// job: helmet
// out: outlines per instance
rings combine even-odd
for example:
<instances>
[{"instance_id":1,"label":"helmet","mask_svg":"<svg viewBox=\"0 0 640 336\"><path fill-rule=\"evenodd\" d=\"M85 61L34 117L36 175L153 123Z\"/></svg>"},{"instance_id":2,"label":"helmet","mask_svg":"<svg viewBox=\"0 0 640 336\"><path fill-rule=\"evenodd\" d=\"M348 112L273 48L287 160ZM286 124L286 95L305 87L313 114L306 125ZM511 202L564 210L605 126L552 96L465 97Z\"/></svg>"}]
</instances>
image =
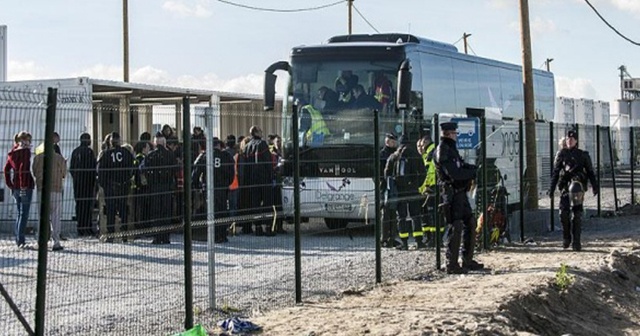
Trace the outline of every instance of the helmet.
<instances>
[{"instance_id":1,"label":"helmet","mask_svg":"<svg viewBox=\"0 0 640 336\"><path fill-rule=\"evenodd\" d=\"M568 187L570 201L572 206L581 206L583 203L584 196L585 190L581 182L577 180L573 180L569 186L569 189Z\"/></svg>"}]
</instances>

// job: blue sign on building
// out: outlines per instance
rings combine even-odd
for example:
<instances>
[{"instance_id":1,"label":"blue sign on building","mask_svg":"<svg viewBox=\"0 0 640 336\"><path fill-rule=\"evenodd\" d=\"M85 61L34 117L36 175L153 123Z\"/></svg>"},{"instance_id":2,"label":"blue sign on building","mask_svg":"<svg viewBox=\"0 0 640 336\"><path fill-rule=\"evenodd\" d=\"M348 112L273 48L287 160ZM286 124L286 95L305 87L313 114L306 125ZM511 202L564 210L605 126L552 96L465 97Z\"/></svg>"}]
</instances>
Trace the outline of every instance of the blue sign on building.
<instances>
[{"instance_id":1,"label":"blue sign on building","mask_svg":"<svg viewBox=\"0 0 640 336\"><path fill-rule=\"evenodd\" d=\"M473 149L477 147L479 143L480 139L479 128L479 118L452 118L451 121L457 123L458 127L457 148L460 149Z\"/></svg>"}]
</instances>

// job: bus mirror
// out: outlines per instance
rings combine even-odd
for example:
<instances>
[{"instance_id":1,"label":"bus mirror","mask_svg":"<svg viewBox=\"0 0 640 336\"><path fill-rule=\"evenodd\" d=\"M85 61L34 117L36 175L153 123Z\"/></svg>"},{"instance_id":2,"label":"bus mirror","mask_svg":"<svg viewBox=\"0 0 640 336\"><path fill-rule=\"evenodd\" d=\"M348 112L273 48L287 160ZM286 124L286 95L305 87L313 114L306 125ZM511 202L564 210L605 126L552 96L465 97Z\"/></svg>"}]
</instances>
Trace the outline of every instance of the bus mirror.
<instances>
[{"instance_id":1,"label":"bus mirror","mask_svg":"<svg viewBox=\"0 0 640 336\"><path fill-rule=\"evenodd\" d=\"M275 105L275 85L277 76L272 73L265 73L264 88L264 110L269 111L273 110Z\"/></svg>"},{"instance_id":2,"label":"bus mirror","mask_svg":"<svg viewBox=\"0 0 640 336\"><path fill-rule=\"evenodd\" d=\"M284 61L279 61L271 65L265 70L264 91L264 110L269 111L274 109L275 101L275 85L277 77L274 73L277 70L284 70L290 73L290 66L288 62Z\"/></svg>"},{"instance_id":3,"label":"bus mirror","mask_svg":"<svg viewBox=\"0 0 640 336\"><path fill-rule=\"evenodd\" d=\"M410 67L409 60L404 60L401 64L398 73L397 101L397 109L406 109L410 104L411 93L412 87L412 75L410 71Z\"/></svg>"}]
</instances>

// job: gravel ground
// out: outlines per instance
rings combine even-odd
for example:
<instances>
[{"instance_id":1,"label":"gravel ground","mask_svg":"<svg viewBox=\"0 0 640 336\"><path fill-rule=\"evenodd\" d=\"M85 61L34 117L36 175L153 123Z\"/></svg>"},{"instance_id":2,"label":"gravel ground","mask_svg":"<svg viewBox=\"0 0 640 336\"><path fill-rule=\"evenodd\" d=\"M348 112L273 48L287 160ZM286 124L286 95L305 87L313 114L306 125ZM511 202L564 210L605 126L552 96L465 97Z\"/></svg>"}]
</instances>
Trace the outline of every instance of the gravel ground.
<instances>
[{"instance_id":1,"label":"gravel ground","mask_svg":"<svg viewBox=\"0 0 640 336\"><path fill-rule=\"evenodd\" d=\"M104 244L95 239L70 239L64 243L65 251L48 253L46 335L123 335L149 333L156 335L168 335L182 330L184 314L184 276L182 235L172 235L172 245L150 245L150 239L141 239L131 243ZM193 258L194 309L196 322L222 318L228 315L252 315L295 304L294 259L294 243L293 226L287 225L288 234L271 237L257 237L249 235L231 236L228 243L215 246L215 282L217 311L207 313L209 284L206 242L194 242ZM375 241L372 225L356 227L347 230L327 231L322 221L313 221L302 225L302 301L311 302L369 288L375 283ZM37 250L17 250L10 236L0 236L0 281L33 327L36 288ZM433 250L421 251L399 251L382 249L382 281L412 278L435 268L435 254ZM7 335L23 335L24 330L4 300L0 299L0 329ZM614 209L613 190L604 184L601 192L603 213L607 215ZM630 201L630 189L617 191L620 207ZM585 200L587 208L596 209L596 198L589 192ZM539 207L549 209L549 198L541 198ZM35 247L34 236L29 236L28 241Z\"/></svg>"},{"instance_id":2,"label":"gravel ground","mask_svg":"<svg viewBox=\"0 0 640 336\"><path fill-rule=\"evenodd\" d=\"M184 277L182 236L173 234L171 246L151 245L148 239L137 240L133 243L102 244L96 239L70 239L64 243L65 251L48 253L46 335L82 334L87 335L125 335L146 332L159 335L180 331L183 324L184 308ZM230 314L252 314L295 304L294 259L294 238L292 225L287 227L289 234L272 237L259 237L244 235L233 236L228 243L216 246L215 254L216 307ZM346 290L361 290L375 284L375 259L374 234L371 226L358 227L345 231L326 231L323 223L315 222L303 225L302 252L303 301L307 301L339 295ZM18 250L7 235L0 242L0 281L33 326L35 302L37 261L37 250ZM383 254L383 280L410 277L435 266L434 251L398 251L384 249ZM196 320L225 316L223 312L206 313L209 283L207 261L208 256L206 242L195 242L193 255L194 301ZM24 331L4 300L0 305L0 329L5 330L7 335L22 335ZM32 236L27 239L35 246Z\"/></svg>"}]
</instances>

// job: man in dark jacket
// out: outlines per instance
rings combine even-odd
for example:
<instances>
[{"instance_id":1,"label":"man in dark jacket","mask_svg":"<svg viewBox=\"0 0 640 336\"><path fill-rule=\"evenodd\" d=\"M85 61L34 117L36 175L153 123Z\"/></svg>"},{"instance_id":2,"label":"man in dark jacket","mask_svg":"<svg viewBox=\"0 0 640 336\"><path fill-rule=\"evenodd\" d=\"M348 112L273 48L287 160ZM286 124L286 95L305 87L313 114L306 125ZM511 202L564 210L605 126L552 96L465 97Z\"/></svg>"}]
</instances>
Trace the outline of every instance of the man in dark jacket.
<instances>
[{"instance_id":1,"label":"man in dark jacket","mask_svg":"<svg viewBox=\"0 0 640 336\"><path fill-rule=\"evenodd\" d=\"M382 191L382 232L381 236L382 242L382 247L393 248L396 244L397 227L396 225L397 221L396 206L395 200L397 196L397 190L392 178L385 178L384 174L386 165L388 158L397 150L397 137L392 133L387 133L385 136L385 145L380 151L380 171L382 175L380 191Z\"/></svg>"},{"instance_id":2,"label":"man in dark jacket","mask_svg":"<svg viewBox=\"0 0 640 336\"><path fill-rule=\"evenodd\" d=\"M232 181L234 176L234 161L231 155L226 151L222 151L222 143L218 138L213 138L214 148L213 155L214 161L213 165L214 169L214 218L217 220L228 216L227 206L229 190L228 188ZM207 164L206 159L206 152L202 152L198 157L194 166L192 177L192 182L194 189L205 189L207 176L206 175ZM222 224L215 224L215 243L221 243L227 242L228 223Z\"/></svg>"},{"instance_id":3,"label":"man in dark jacket","mask_svg":"<svg viewBox=\"0 0 640 336\"><path fill-rule=\"evenodd\" d=\"M273 200L272 186L274 175L274 166L267 142L262 139L262 130L257 126L250 127L251 140L247 145L245 151L245 156L246 160L245 165L244 172L249 180L250 189L251 207L252 212L256 214L268 214L272 212ZM254 222L255 228L255 235L260 236L264 235L271 236L275 234L272 229L269 218ZM266 231L262 230L264 224Z\"/></svg>"},{"instance_id":4,"label":"man in dark jacket","mask_svg":"<svg viewBox=\"0 0 640 336\"><path fill-rule=\"evenodd\" d=\"M398 229L402 244L398 249L408 250L408 239L411 232L416 242L416 249L425 248L426 246L422 240L423 236L421 220L421 199L418 189L425 178L425 171L421 157L407 135L403 134L400 138L400 144L397 150L388 158L385 170L385 178L393 178L395 184L398 192L397 202ZM413 231L412 225L408 223L407 218L413 223Z\"/></svg>"},{"instance_id":5,"label":"man in dark jacket","mask_svg":"<svg viewBox=\"0 0 640 336\"><path fill-rule=\"evenodd\" d=\"M457 124L453 122L446 122L441 124L442 135L439 144L435 150L434 162L436 167L437 181L441 191L441 202L439 206L447 226L447 232L445 244L447 248L446 254L447 260L446 270L448 274L459 274L466 273L470 270L481 270L485 266L473 260L476 222L466 193L471 183L476 177L477 167L464 162L457 149ZM462 268L458 262L461 240L463 257Z\"/></svg>"},{"instance_id":6,"label":"man in dark jacket","mask_svg":"<svg viewBox=\"0 0 640 336\"><path fill-rule=\"evenodd\" d=\"M552 178L551 186L547 194L551 196L557 185L561 192L560 203L560 218L563 228L563 246L566 250L571 244L574 251L581 251L581 228L583 212L583 203L584 194L587 189L587 182L590 180L594 196L598 194L599 188L593 168L591 159L589 153L580 149L577 146L578 133L574 130L569 130L566 135L566 148L563 148L556 153Z\"/></svg>"},{"instance_id":7,"label":"man in dark jacket","mask_svg":"<svg viewBox=\"0 0 640 336\"><path fill-rule=\"evenodd\" d=\"M69 171L73 179L74 196L76 205L75 208L77 224L78 236L89 236L93 234L92 229L92 211L95 200L96 174L96 157L94 152L91 147L91 136L87 133L83 133L80 137L80 146L74 149L71 155L70 167Z\"/></svg>"},{"instance_id":8,"label":"man in dark jacket","mask_svg":"<svg viewBox=\"0 0 640 336\"><path fill-rule=\"evenodd\" d=\"M153 226L164 232L156 235L151 244L170 244L170 235L166 230L166 226L171 223L172 207L172 196L175 190L176 184L177 161L173 152L167 149L167 141L161 132L155 135L155 149L146 156L142 169L142 171L145 175L149 186L150 202L150 220Z\"/></svg>"},{"instance_id":9,"label":"man in dark jacket","mask_svg":"<svg viewBox=\"0 0 640 336\"><path fill-rule=\"evenodd\" d=\"M133 156L129 150L121 146L121 139L119 133L112 131L110 143L111 148L105 151L97 162L98 179L98 183L103 187L105 196L107 224L107 233L115 233L115 221L116 213L119 215L121 224L121 232L127 232L128 217L127 200L131 185L131 179L133 175L134 160ZM113 242L113 238L107 238L106 242Z\"/></svg>"}]
</instances>

